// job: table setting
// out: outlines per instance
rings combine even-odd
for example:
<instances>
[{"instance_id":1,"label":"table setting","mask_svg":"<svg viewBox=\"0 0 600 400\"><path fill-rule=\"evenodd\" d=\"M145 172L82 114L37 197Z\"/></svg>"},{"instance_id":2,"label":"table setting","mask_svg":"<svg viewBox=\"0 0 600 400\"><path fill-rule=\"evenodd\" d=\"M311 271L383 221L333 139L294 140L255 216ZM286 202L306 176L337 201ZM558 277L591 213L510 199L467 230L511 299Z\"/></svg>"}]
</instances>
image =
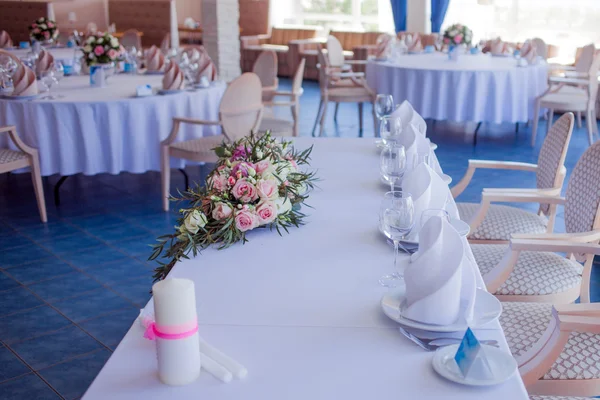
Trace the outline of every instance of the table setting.
<instances>
[{"instance_id":1,"label":"table setting","mask_svg":"<svg viewBox=\"0 0 600 400\"><path fill-rule=\"evenodd\" d=\"M136 321L86 393L83 399L126 398L134 393L150 400L168 396L184 398L200 393L213 399L254 398L272 397L294 399L343 397L357 400L372 395L374 388L382 395L390 396L401 392L410 398L499 399L527 399L527 395L497 320L503 309L497 299L487 292L463 231L452 223L459 218L447 185L423 156L404 171L393 192L380 183L381 170L374 140L331 138L293 138L294 151L311 148L310 161L299 170L316 172L318 179L306 198L305 223L279 235L265 228L247 231L247 242L218 250L217 246L203 246L189 258L179 257L161 283L184 278L194 283L197 327L202 338L235 358L249 372L242 382L233 379L224 387L224 381L201 372L196 379L184 386L164 385L160 378L160 356L144 336L145 327ZM383 218L394 241L407 236L417 226L417 246L414 252L397 251L396 255L378 226ZM201 208L203 216L184 211L181 223L201 237L204 229L214 223L209 209ZM396 288L383 288L376 279L391 270L396 257ZM401 137L393 137L384 148L401 146ZM147 305L141 315L156 306L156 298ZM226 162L233 153L219 150ZM256 170L243 166L250 177ZM428 159L437 161L433 150ZM409 198L407 188L415 192ZM430 181L421 183L424 175Z\"/></svg>"}]
</instances>

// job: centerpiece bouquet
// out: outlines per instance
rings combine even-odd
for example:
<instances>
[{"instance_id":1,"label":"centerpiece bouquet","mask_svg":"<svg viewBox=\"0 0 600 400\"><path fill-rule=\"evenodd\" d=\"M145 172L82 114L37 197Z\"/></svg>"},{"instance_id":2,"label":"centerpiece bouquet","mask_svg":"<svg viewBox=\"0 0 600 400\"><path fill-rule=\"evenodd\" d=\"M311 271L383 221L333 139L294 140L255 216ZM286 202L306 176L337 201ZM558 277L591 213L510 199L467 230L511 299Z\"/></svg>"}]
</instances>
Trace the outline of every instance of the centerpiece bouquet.
<instances>
[{"instance_id":1,"label":"centerpiece bouquet","mask_svg":"<svg viewBox=\"0 0 600 400\"><path fill-rule=\"evenodd\" d=\"M180 210L181 215L174 233L160 236L149 260L156 260L161 256L169 261L165 263L161 262L154 275L155 280L163 279L180 259L189 257L190 251L195 257L201 250L216 244L220 250L240 241L247 242L246 233L257 228L275 229L280 235L293 226L298 227L304 223L305 214L299 210L314 187L315 173L302 171L301 166L308 165L312 147L301 151L294 150L290 142L276 140L268 132L262 136L251 134L230 144L224 144L214 149L218 158L215 169L208 175L204 186L188 190L172 200L184 201L185 207Z\"/></svg>"},{"instance_id":2,"label":"centerpiece bouquet","mask_svg":"<svg viewBox=\"0 0 600 400\"><path fill-rule=\"evenodd\" d=\"M448 45L455 46L463 45L470 46L473 36L472 32L467 26L460 24L453 24L445 30L443 36L443 40L444 44Z\"/></svg>"},{"instance_id":3,"label":"centerpiece bouquet","mask_svg":"<svg viewBox=\"0 0 600 400\"><path fill-rule=\"evenodd\" d=\"M45 17L41 17L29 26L30 36L31 39L40 42L50 42L56 39L59 33L58 28L55 21L49 19Z\"/></svg>"},{"instance_id":4,"label":"centerpiece bouquet","mask_svg":"<svg viewBox=\"0 0 600 400\"><path fill-rule=\"evenodd\" d=\"M120 59L123 55L123 50L119 43L118 39L109 33L98 33L88 36L85 41L82 49L85 61L88 66L102 64L110 64Z\"/></svg>"}]
</instances>

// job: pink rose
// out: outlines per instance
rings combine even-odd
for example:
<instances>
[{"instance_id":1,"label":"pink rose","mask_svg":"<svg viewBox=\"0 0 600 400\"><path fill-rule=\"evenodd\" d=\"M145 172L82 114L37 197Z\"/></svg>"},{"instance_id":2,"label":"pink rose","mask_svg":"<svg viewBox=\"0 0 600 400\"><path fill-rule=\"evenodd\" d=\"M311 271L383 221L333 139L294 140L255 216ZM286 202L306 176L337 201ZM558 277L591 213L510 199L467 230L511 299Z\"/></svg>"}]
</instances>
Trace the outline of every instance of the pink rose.
<instances>
[{"instance_id":1,"label":"pink rose","mask_svg":"<svg viewBox=\"0 0 600 400\"><path fill-rule=\"evenodd\" d=\"M462 34L458 34L454 37L454 41L456 44L460 44L463 38L463 35Z\"/></svg>"},{"instance_id":2,"label":"pink rose","mask_svg":"<svg viewBox=\"0 0 600 400\"><path fill-rule=\"evenodd\" d=\"M449 38L444 38L444 43L447 44L451 41L450 40Z\"/></svg>"},{"instance_id":3,"label":"pink rose","mask_svg":"<svg viewBox=\"0 0 600 400\"><path fill-rule=\"evenodd\" d=\"M116 50L112 49L111 48L108 52L108 56L109 58L114 60L118 56L118 52Z\"/></svg>"},{"instance_id":4,"label":"pink rose","mask_svg":"<svg viewBox=\"0 0 600 400\"><path fill-rule=\"evenodd\" d=\"M225 203L221 202L217 202L219 203L216 203L215 207L212 212L212 217L216 220L222 220L227 218L231 215L233 210L230 206Z\"/></svg>"},{"instance_id":5,"label":"pink rose","mask_svg":"<svg viewBox=\"0 0 600 400\"><path fill-rule=\"evenodd\" d=\"M258 206L256 211L260 225L268 224L272 222L276 219L277 215L277 207L273 202L269 201L265 201Z\"/></svg>"},{"instance_id":6,"label":"pink rose","mask_svg":"<svg viewBox=\"0 0 600 400\"><path fill-rule=\"evenodd\" d=\"M47 27L49 28L53 28L54 26L55 25L51 22L47 22Z\"/></svg>"},{"instance_id":7,"label":"pink rose","mask_svg":"<svg viewBox=\"0 0 600 400\"><path fill-rule=\"evenodd\" d=\"M237 180L232 190L233 196L240 201L245 203L253 201L257 199L258 195L256 187L251 183L244 178Z\"/></svg>"},{"instance_id":8,"label":"pink rose","mask_svg":"<svg viewBox=\"0 0 600 400\"><path fill-rule=\"evenodd\" d=\"M218 192L223 192L226 190L227 184L227 179L226 177L219 174L213 174L209 179L209 186L210 186L215 190L220 191Z\"/></svg>"},{"instance_id":9,"label":"pink rose","mask_svg":"<svg viewBox=\"0 0 600 400\"><path fill-rule=\"evenodd\" d=\"M231 172L232 177L233 176L237 176L242 175L240 176L247 177L249 174L249 169L251 168L255 170L256 170L256 168L254 164L249 162L240 162L234 166Z\"/></svg>"},{"instance_id":10,"label":"pink rose","mask_svg":"<svg viewBox=\"0 0 600 400\"><path fill-rule=\"evenodd\" d=\"M48 31L44 31L43 33L44 37L49 38L50 34Z\"/></svg>"},{"instance_id":11,"label":"pink rose","mask_svg":"<svg viewBox=\"0 0 600 400\"><path fill-rule=\"evenodd\" d=\"M236 182L236 179L232 176L230 176L227 180L227 181L230 186L234 186Z\"/></svg>"},{"instance_id":12,"label":"pink rose","mask_svg":"<svg viewBox=\"0 0 600 400\"><path fill-rule=\"evenodd\" d=\"M273 179L262 180L258 181L257 186L258 195L264 200L272 200L278 196L278 182Z\"/></svg>"},{"instance_id":13,"label":"pink rose","mask_svg":"<svg viewBox=\"0 0 600 400\"><path fill-rule=\"evenodd\" d=\"M239 145L234 151L232 156L232 160L237 160L241 159L246 158L249 152L251 152L251 149L246 149L243 145Z\"/></svg>"},{"instance_id":14,"label":"pink rose","mask_svg":"<svg viewBox=\"0 0 600 400\"><path fill-rule=\"evenodd\" d=\"M242 232L244 232L253 229L258 226L258 217L254 214L249 211L245 210L241 210L236 213L235 220L236 228Z\"/></svg>"},{"instance_id":15,"label":"pink rose","mask_svg":"<svg viewBox=\"0 0 600 400\"><path fill-rule=\"evenodd\" d=\"M94 52L96 56L102 56L100 55L104 54L104 47L99 45L95 47Z\"/></svg>"},{"instance_id":16,"label":"pink rose","mask_svg":"<svg viewBox=\"0 0 600 400\"><path fill-rule=\"evenodd\" d=\"M271 164L269 160L263 160L256 163L255 168L257 173L260 174L261 174L270 167L271 167Z\"/></svg>"},{"instance_id":17,"label":"pink rose","mask_svg":"<svg viewBox=\"0 0 600 400\"><path fill-rule=\"evenodd\" d=\"M34 22L31 26L31 28L36 28L38 25L35 23Z\"/></svg>"}]
</instances>

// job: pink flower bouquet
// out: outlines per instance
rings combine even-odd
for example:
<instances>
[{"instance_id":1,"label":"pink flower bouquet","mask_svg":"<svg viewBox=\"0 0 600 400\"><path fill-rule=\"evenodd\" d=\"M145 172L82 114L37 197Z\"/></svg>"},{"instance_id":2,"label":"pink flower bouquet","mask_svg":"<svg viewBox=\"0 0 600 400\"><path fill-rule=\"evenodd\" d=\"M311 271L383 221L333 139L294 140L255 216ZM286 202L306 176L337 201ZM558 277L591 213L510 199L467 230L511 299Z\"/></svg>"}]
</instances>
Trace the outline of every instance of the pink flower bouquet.
<instances>
[{"instance_id":1,"label":"pink flower bouquet","mask_svg":"<svg viewBox=\"0 0 600 400\"><path fill-rule=\"evenodd\" d=\"M176 262L185 257L191 252L195 255L201 250L215 244L221 249L240 241L246 242L246 232L259 228L275 229L280 235L282 229L287 232L290 227L303 224L305 215L300 210L314 184L316 177L314 173L302 171L300 167L308 164L312 147L302 151L295 151L288 142L276 140L267 133L261 136L252 134L231 144L224 144L214 149L219 159L214 170L208 176L204 186L185 191L178 200L185 201L187 206L180 210L182 214L175 232L158 238L159 243L155 245L150 260L158 259L161 255L170 261L166 264L159 261L161 265L155 272L154 279L164 279Z\"/></svg>"},{"instance_id":2,"label":"pink flower bouquet","mask_svg":"<svg viewBox=\"0 0 600 400\"><path fill-rule=\"evenodd\" d=\"M48 19L42 16L29 26L30 36L31 39L40 42L49 42L57 38L59 32L55 21Z\"/></svg>"},{"instance_id":3,"label":"pink flower bouquet","mask_svg":"<svg viewBox=\"0 0 600 400\"><path fill-rule=\"evenodd\" d=\"M443 40L444 44L449 45L456 46L464 44L468 46L472 43L472 32L469 28L464 25L460 24L454 24L446 29L443 35Z\"/></svg>"},{"instance_id":4,"label":"pink flower bouquet","mask_svg":"<svg viewBox=\"0 0 600 400\"><path fill-rule=\"evenodd\" d=\"M84 42L82 49L84 56L84 60L88 66L100 64L109 64L121 59L123 55L122 47L121 47L117 38L108 33L102 33L98 32L98 33L88 36Z\"/></svg>"}]
</instances>

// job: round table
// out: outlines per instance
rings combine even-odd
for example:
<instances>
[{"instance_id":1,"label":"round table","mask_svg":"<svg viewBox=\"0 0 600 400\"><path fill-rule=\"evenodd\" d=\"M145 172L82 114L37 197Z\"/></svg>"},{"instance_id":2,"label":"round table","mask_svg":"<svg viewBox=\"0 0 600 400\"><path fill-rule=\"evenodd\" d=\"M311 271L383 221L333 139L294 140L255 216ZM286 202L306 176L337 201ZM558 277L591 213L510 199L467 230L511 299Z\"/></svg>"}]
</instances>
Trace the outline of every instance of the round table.
<instances>
[{"instance_id":1,"label":"round table","mask_svg":"<svg viewBox=\"0 0 600 400\"><path fill-rule=\"evenodd\" d=\"M79 57L83 56L79 48L73 48L62 47L58 48L47 48L46 50L50 52L54 57L56 59L61 61L68 60L74 60L76 53ZM27 57L28 54L31 53L31 49L30 48L26 49L9 49L10 52L21 58Z\"/></svg>"},{"instance_id":2,"label":"round table","mask_svg":"<svg viewBox=\"0 0 600 400\"><path fill-rule=\"evenodd\" d=\"M172 127L172 118L177 116L206 120L218 121L220 101L226 87L225 83L217 82L208 88L167 95L154 95L147 97L135 97L137 86L150 84L156 91L161 88L162 75L130 75L123 74L110 77L106 88L91 88L88 76L65 77L51 93L63 97L53 100L47 99L44 94L32 101L9 99L0 99L0 125L15 125L18 133L25 143L39 150L42 176L57 174L65 176L80 173L91 175L102 173L118 174L123 171L135 173L160 170L160 142L168 136ZM211 135L220 134L220 127L183 124L179 132L178 141ZM186 163L182 160L172 160L172 167L183 168ZM0 137L0 147L6 147L7 137Z\"/></svg>"},{"instance_id":3,"label":"round table","mask_svg":"<svg viewBox=\"0 0 600 400\"><path fill-rule=\"evenodd\" d=\"M520 66L514 57L493 57L487 54L463 55L456 61L449 60L447 55L439 53L432 54L404 55L393 61L370 61L367 66L367 79L369 86L379 94L392 94L396 103L408 100L419 113L425 118L458 122L483 122L496 123L509 122L513 123L526 122L533 117L535 99L547 89L547 65L543 63L529 66Z\"/></svg>"}]
</instances>

